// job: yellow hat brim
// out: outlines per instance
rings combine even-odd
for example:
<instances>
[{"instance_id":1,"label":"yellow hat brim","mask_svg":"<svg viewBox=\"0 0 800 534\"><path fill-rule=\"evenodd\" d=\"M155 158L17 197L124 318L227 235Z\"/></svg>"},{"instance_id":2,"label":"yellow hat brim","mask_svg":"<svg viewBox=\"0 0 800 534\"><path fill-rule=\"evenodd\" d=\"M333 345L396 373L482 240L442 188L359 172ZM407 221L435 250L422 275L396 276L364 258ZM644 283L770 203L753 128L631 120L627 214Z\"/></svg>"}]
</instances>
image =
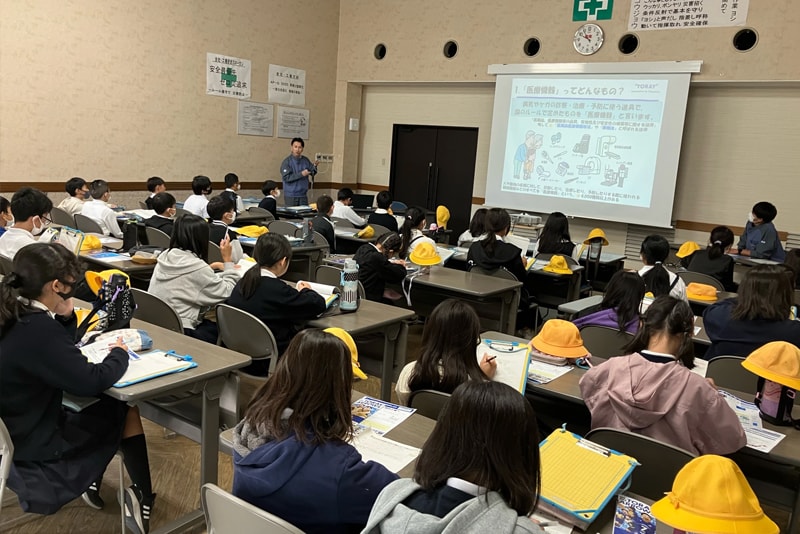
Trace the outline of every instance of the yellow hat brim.
<instances>
[{"instance_id":1,"label":"yellow hat brim","mask_svg":"<svg viewBox=\"0 0 800 534\"><path fill-rule=\"evenodd\" d=\"M651 514L656 517L657 521L662 522L674 528L690 532L712 532L716 534L779 534L779 527L765 514L756 520L711 518L695 514L684 507L674 507L670 500L670 496L666 496L651 505Z\"/></svg>"},{"instance_id":2,"label":"yellow hat brim","mask_svg":"<svg viewBox=\"0 0 800 534\"><path fill-rule=\"evenodd\" d=\"M800 377L795 378L779 374L769 369L756 365L751 359L746 359L740 364L747 370L759 376L771 381L796 390L800 390Z\"/></svg>"}]
</instances>

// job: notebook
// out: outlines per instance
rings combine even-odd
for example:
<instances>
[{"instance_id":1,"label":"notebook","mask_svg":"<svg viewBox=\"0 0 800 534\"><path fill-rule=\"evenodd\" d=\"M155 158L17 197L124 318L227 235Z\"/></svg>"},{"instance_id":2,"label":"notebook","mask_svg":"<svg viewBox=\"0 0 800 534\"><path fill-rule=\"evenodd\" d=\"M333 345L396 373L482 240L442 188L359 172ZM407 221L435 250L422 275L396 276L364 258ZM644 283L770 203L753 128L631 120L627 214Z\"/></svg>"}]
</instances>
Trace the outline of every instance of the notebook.
<instances>
[{"instance_id":1,"label":"notebook","mask_svg":"<svg viewBox=\"0 0 800 534\"><path fill-rule=\"evenodd\" d=\"M129 350L129 363L127 371L113 386L117 388L121 388L151 379L197 367L197 363L192 360L191 356L176 354L172 351L153 350L140 354ZM105 357L100 358L87 349L84 354L90 362L97 364L102 362ZM92 346L88 345L84 348Z\"/></svg>"},{"instance_id":2,"label":"notebook","mask_svg":"<svg viewBox=\"0 0 800 534\"><path fill-rule=\"evenodd\" d=\"M524 394L527 382L531 351L527 344L511 341L504 341L483 339L477 347L476 352L479 364L485 354L496 357L497 366L493 381L504 383Z\"/></svg>"},{"instance_id":3,"label":"notebook","mask_svg":"<svg viewBox=\"0 0 800 534\"><path fill-rule=\"evenodd\" d=\"M326 308L328 308L339 298L339 287L311 282L304 282L310 285L311 289L320 295L325 299ZM304 281L297 281L298 284Z\"/></svg>"}]
</instances>

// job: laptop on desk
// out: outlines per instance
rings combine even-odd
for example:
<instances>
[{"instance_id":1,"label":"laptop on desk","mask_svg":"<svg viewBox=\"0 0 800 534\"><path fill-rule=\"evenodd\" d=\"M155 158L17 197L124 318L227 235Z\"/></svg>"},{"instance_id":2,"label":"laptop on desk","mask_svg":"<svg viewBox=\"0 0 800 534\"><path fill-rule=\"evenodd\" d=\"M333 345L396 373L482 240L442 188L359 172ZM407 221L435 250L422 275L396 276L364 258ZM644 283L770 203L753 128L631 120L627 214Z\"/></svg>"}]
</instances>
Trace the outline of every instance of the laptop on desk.
<instances>
[{"instance_id":1,"label":"laptop on desk","mask_svg":"<svg viewBox=\"0 0 800 534\"><path fill-rule=\"evenodd\" d=\"M352 198L352 202L351 207L354 209L367 209L372 207L373 205L375 195L361 194L354 194Z\"/></svg>"}]
</instances>

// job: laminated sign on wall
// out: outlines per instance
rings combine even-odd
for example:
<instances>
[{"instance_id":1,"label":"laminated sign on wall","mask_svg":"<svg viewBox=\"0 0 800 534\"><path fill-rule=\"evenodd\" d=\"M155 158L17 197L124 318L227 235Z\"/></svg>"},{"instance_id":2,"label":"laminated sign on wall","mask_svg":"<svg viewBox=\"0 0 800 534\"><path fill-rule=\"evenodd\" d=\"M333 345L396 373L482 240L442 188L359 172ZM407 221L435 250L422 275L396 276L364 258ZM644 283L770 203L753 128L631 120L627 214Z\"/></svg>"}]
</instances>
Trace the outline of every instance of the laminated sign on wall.
<instances>
[{"instance_id":1,"label":"laminated sign on wall","mask_svg":"<svg viewBox=\"0 0 800 534\"><path fill-rule=\"evenodd\" d=\"M660 0L632 0L628 26L628 30L657 30L710 27L741 26L746 23L749 4L749 0L674 0L667 2Z\"/></svg>"},{"instance_id":2,"label":"laminated sign on wall","mask_svg":"<svg viewBox=\"0 0 800 534\"><path fill-rule=\"evenodd\" d=\"M250 98L251 65L251 61L207 52L207 94L241 99Z\"/></svg>"},{"instance_id":3,"label":"laminated sign on wall","mask_svg":"<svg viewBox=\"0 0 800 534\"><path fill-rule=\"evenodd\" d=\"M301 107L305 105L305 70L269 64L269 83L268 100L271 102Z\"/></svg>"},{"instance_id":4,"label":"laminated sign on wall","mask_svg":"<svg viewBox=\"0 0 800 534\"><path fill-rule=\"evenodd\" d=\"M309 110L303 109L293 108L278 106L278 138L289 138L300 137L307 140L309 136Z\"/></svg>"}]
</instances>

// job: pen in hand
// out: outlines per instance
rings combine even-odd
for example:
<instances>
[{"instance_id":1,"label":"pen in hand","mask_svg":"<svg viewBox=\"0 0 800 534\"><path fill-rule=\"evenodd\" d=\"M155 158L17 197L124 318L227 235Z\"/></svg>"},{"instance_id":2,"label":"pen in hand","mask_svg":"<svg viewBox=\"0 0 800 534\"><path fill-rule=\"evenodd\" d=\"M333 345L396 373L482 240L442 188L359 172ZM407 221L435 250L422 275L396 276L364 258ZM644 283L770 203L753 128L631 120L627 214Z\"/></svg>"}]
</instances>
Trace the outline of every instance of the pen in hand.
<instances>
[{"instance_id":1,"label":"pen in hand","mask_svg":"<svg viewBox=\"0 0 800 534\"><path fill-rule=\"evenodd\" d=\"M485 360L487 363L492 361L498 357L495 355L493 356L492 356Z\"/></svg>"}]
</instances>

